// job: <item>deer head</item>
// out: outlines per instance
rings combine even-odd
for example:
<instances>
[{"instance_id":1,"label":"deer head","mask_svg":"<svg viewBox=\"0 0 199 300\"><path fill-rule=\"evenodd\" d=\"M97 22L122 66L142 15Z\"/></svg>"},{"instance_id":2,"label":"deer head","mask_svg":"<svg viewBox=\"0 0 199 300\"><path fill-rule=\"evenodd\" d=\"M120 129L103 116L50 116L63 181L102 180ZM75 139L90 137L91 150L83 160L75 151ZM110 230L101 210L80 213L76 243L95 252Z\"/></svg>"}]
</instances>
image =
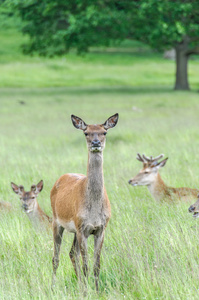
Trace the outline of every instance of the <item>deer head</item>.
<instances>
[{"instance_id":1,"label":"deer head","mask_svg":"<svg viewBox=\"0 0 199 300\"><path fill-rule=\"evenodd\" d=\"M143 153L142 157L138 152L136 159L143 163L143 167L137 175L133 178L128 181L132 186L139 186L143 185L146 186L152 184L155 180L158 173L158 171L160 167L164 167L168 159L168 158L165 159L159 162L157 161L164 157L164 155L162 154L158 156L153 158L152 155L150 158L146 156Z\"/></svg>"},{"instance_id":2,"label":"deer head","mask_svg":"<svg viewBox=\"0 0 199 300\"><path fill-rule=\"evenodd\" d=\"M11 181L11 186L13 190L19 197L22 203L22 207L26 213L30 213L34 208L35 204L37 200L36 199L39 193L42 191L43 187L43 180L41 180L37 185L33 185L31 186L31 190L28 192L24 191L24 187L21 185L18 186L12 182Z\"/></svg>"},{"instance_id":3,"label":"deer head","mask_svg":"<svg viewBox=\"0 0 199 300\"><path fill-rule=\"evenodd\" d=\"M190 213L193 213L193 217L195 218L199 217L199 193L197 196L197 200L194 204L189 207L189 209L188 209Z\"/></svg>"},{"instance_id":4,"label":"deer head","mask_svg":"<svg viewBox=\"0 0 199 300\"><path fill-rule=\"evenodd\" d=\"M80 118L76 116L72 115L71 116L72 121L75 128L83 130L84 134L85 135L88 149L91 152L101 152L105 149L105 144L106 136L108 129L112 128L117 125L118 117L119 117L117 113L116 114L107 119L104 124L98 125L88 125Z\"/></svg>"}]
</instances>

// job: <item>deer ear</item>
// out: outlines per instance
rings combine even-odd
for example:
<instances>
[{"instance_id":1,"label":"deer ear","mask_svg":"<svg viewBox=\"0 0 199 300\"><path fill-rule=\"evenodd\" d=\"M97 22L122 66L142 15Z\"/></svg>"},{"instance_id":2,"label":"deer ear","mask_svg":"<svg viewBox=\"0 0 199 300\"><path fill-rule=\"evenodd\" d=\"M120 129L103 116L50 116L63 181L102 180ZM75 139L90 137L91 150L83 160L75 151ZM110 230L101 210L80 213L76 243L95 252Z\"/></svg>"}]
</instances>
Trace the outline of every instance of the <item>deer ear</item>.
<instances>
[{"instance_id":1,"label":"deer ear","mask_svg":"<svg viewBox=\"0 0 199 300\"><path fill-rule=\"evenodd\" d=\"M38 192L38 193L42 191L43 187L43 180L41 180L37 185L36 187Z\"/></svg>"},{"instance_id":2,"label":"deer ear","mask_svg":"<svg viewBox=\"0 0 199 300\"><path fill-rule=\"evenodd\" d=\"M87 126L87 124L80 118L74 115L71 115L71 119L74 126L75 127L78 129L85 130L86 130Z\"/></svg>"},{"instance_id":3,"label":"deer ear","mask_svg":"<svg viewBox=\"0 0 199 300\"><path fill-rule=\"evenodd\" d=\"M101 125L103 125L105 130L107 130L114 127L114 125L115 127L118 121L119 116L117 112L116 114L107 119L105 123L103 124Z\"/></svg>"},{"instance_id":4,"label":"deer ear","mask_svg":"<svg viewBox=\"0 0 199 300\"><path fill-rule=\"evenodd\" d=\"M31 191L35 193L36 191L36 185L32 185L31 187Z\"/></svg>"},{"instance_id":5,"label":"deer ear","mask_svg":"<svg viewBox=\"0 0 199 300\"><path fill-rule=\"evenodd\" d=\"M43 180L42 180L36 185L32 185L31 187L31 191L35 193L34 194L38 195L42 190L43 188Z\"/></svg>"},{"instance_id":6,"label":"deer ear","mask_svg":"<svg viewBox=\"0 0 199 300\"><path fill-rule=\"evenodd\" d=\"M23 193L24 189L24 187L22 185L18 186L12 182L11 181L11 186L13 190L16 194L20 194L19 195Z\"/></svg>"}]
</instances>

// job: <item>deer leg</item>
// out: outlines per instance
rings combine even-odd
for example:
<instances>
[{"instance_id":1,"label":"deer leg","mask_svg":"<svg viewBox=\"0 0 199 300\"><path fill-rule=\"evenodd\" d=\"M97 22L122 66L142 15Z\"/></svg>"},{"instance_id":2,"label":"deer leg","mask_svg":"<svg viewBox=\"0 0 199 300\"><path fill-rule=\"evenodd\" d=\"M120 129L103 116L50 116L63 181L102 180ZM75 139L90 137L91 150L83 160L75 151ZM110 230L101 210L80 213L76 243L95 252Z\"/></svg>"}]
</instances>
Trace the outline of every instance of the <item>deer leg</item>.
<instances>
[{"instance_id":1,"label":"deer leg","mask_svg":"<svg viewBox=\"0 0 199 300\"><path fill-rule=\"evenodd\" d=\"M53 225L53 229L54 247L54 255L52 260L53 266L52 286L52 288L55 284L56 273L59 263L60 245L61 247L62 237L64 229L63 227L59 226L55 223Z\"/></svg>"},{"instance_id":2,"label":"deer leg","mask_svg":"<svg viewBox=\"0 0 199 300\"><path fill-rule=\"evenodd\" d=\"M83 292L85 296L87 292L87 287L88 271L88 263L87 246L87 237L82 233L78 233L80 234L77 234L78 243L80 248L80 252L82 257L83 265L83 272L85 277L83 278L83 282L84 286L83 287Z\"/></svg>"},{"instance_id":3,"label":"deer leg","mask_svg":"<svg viewBox=\"0 0 199 300\"><path fill-rule=\"evenodd\" d=\"M104 240L104 231L103 231L96 235L94 237L94 272L95 282L96 290L98 293L99 289L98 282L99 282L100 264L100 256L102 247Z\"/></svg>"},{"instance_id":4,"label":"deer leg","mask_svg":"<svg viewBox=\"0 0 199 300\"><path fill-rule=\"evenodd\" d=\"M75 233L73 242L69 255L75 271L77 278L80 276L79 257L80 253L80 249L79 244L78 242L76 233Z\"/></svg>"},{"instance_id":5,"label":"deer leg","mask_svg":"<svg viewBox=\"0 0 199 300\"><path fill-rule=\"evenodd\" d=\"M83 272L85 277L87 278L88 276L88 261L87 246L87 238L83 235L82 234L80 241L80 250L82 258L83 264Z\"/></svg>"}]
</instances>

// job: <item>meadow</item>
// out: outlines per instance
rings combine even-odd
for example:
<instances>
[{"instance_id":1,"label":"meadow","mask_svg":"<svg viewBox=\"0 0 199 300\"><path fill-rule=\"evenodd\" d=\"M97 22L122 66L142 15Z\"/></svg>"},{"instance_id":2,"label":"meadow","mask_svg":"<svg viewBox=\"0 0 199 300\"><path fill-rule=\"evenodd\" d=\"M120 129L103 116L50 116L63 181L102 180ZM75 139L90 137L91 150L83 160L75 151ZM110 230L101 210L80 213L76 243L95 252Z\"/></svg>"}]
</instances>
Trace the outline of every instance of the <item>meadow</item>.
<instances>
[{"instance_id":1,"label":"meadow","mask_svg":"<svg viewBox=\"0 0 199 300\"><path fill-rule=\"evenodd\" d=\"M52 231L34 228L20 206L20 201L11 188L10 183L23 184L27 192L32 184L44 179L44 189L38 197L39 204L46 213L52 216L49 195L54 182L63 174L68 172L85 173L87 164L87 151L83 133L74 128L69 115L74 114L80 117L87 123L101 123L114 113L119 112L119 121L116 127L108 132L106 147L104 151L104 171L105 183L112 209L112 216L107 228L102 253L99 296L95 292L92 266L93 260L93 238L89 237L89 263L90 271L87 299L161 299L190 300L199 298L199 243L198 239L199 229L198 219L194 219L188 212L189 203L158 203L151 196L146 187L131 187L127 181L141 169L141 163L136 160L136 152L155 156L162 153L169 157L167 164L161 171L161 176L168 185L176 187L185 186L199 189L198 113L199 109L199 60L190 61L189 73L192 92L173 92L175 65L173 61L164 60L160 54L154 53L135 43L132 48L124 46L116 49L94 49L91 53L77 57L73 52L62 58L48 58L24 56L20 51L20 45L25 39L15 29L0 30L0 164L1 168L0 185L0 200L10 202L13 206L12 212L0 212L0 299L82 299L77 280L69 256L73 235L65 232L57 276L56 288L53 293L50 287L51 283L53 247Z\"/></svg>"}]
</instances>

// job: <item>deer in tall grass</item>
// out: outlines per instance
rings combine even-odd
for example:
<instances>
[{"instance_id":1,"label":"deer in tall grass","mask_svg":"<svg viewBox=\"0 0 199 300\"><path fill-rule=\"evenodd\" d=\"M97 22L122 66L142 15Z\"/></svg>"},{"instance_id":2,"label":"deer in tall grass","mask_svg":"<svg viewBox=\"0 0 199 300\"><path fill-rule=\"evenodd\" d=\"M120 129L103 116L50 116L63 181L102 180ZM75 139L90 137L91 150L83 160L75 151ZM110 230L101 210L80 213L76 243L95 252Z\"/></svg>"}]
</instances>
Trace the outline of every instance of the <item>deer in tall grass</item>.
<instances>
[{"instance_id":1,"label":"deer in tall grass","mask_svg":"<svg viewBox=\"0 0 199 300\"><path fill-rule=\"evenodd\" d=\"M136 159L143 163L143 167L137 175L133 178L129 180L129 184L133 186L147 186L153 197L157 200L172 200L170 201L179 200L189 201L190 197L196 197L199 191L199 190L185 187L175 188L167 186L162 179L159 173L159 168L164 167L168 159L168 157L161 161L159 161L164 155L162 154L156 157L148 157L143 154L142 156L138 153Z\"/></svg>"},{"instance_id":2,"label":"deer in tall grass","mask_svg":"<svg viewBox=\"0 0 199 300\"><path fill-rule=\"evenodd\" d=\"M107 121L100 125L87 125L81 118L71 115L72 122L75 128L82 130L85 135L88 151L87 176L80 174L69 173L61 176L55 183L51 191L51 203L53 214L54 253L53 260L53 270L52 287L54 286L56 273L59 263L60 248L62 240L62 236L65 229L74 234L74 240L69 255L77 277L83 285L86 293L86 283L88 276L88 265L87 240L90 235L94 235L94 274L96 290L99 289L98 285L100 269L100 256L104 238L105 230L111 215L111 208L104 184L103 169L103 151L105 147L105 143L107 131L115 126L118 120L118 113L105 120ZM79 258L81 253L83 264L83 283L82 280Z\"/></svg>"},{"instance_id":3,"label":"deer in tall grass","mask_svg":"<svg viewBox=\"0 0 199 300\"><path fill-rule=\"evenodd\" d=\"M20 185L19 186L12 182L11 181L11 186L13 190L19 197L21 201L22 207L25 213L26 213L29 218L31 222L43 222L48 221L46 222L52 223L52 222L51 218L47 215L45 213L40 207L38 203L37 198L38 194L42 191L43 187L43 180L41 180L37 185L33 185L31 186L31 190L27 192L24 190L24 186Z\"/></svg>"}]
</instances>

